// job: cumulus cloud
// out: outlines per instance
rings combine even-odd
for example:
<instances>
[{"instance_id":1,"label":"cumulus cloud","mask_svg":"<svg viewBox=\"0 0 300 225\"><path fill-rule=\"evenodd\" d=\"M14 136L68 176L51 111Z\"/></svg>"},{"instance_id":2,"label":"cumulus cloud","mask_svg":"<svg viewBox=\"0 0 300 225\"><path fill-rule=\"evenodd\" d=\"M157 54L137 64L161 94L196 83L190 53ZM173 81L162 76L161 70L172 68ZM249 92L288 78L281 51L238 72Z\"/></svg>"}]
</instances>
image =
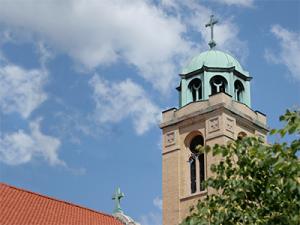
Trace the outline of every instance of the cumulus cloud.
<instances>
[{"instance_id":1,"label":"cumulus cloud","mask_svg":"<svg viewBox=\"0 0 300 225\"><path fill-rule=\"evenodd\" d=\"M60 146L60 140L54 137L43 134L40 129L41 118L30 123L30 131L31 132L27 133L23 130L18 130L17 132L6 134L0 136L0 161L10 165L17 165L27 163L31 161L35 157L42 157L51 165L61 165L65 166L65 162L59 159L58 154L58 150Z\"/></svg>"},{"instance_id":2,"label":"cumulus cloud","mask_svg":"<svg viewBox=\"0 0 300 225\"><path fill-rule=\"evenodd\" d=\"M66 103L63 102L61 103L64 108L64 110L54 113L54 119L56 122L49 127L52 133L55 133L57 137L58 137L65 142L69 142L73 144L77 144L77 145L81 144L81 140L86 136L94 138L97 138L105 133L105 134L110 133L112 128L109 126L106 127L100 126L95 121L94 117L90 115L87 116L85 113L80 112L76 109L70 107L66 107Z\"/></svg>"},{"instance_id":3,"label":"cumulus cloud","mask_svg":"<svg viewBox=\"0 0 300 225\"><path fill-rule=\"evenodd\" d=\"M119 82L114 82L110 83L106 80L102 78L97 75L94 75L89 83L93 90L93 97L96 104L95 114L96 120L100 123L115 123L120 121L128 117L132 119L135 130L137 134L142 134L151 128L152 126L157 124L160 118L160 108L152 102L143 88L129 79Z\"/></svg>"},{"instance_id":4,"label":"cumulus cloud","mask_svg":"<svg viewBox=\"0 0 300 225\"><path fill-rule=\"evenodd\" d=\"M139 71L139 75L152 84L155 89L165 93L173 86L180 68L187 58L197 52L208 48L209 32L203 25L207 22L212 11L198 2L190 0L183 1L175 0L162 0L161 3L155 4L147 0L94 0L88 1L80 0L58 1L46 0L42 2L35 0L19 1L5 0L1 2L0 15L0 21L15 33L26 33L26 38L31 31L33 37L37 37L62 52L66 53L85 68L91 70L101 66L110 66L119 61L132 65ZM219 48L230 51L239 57L247 55L247 44L238 38L238 26L232 22L232 19L226 19L216 27L216 39ZM194 43L185 36L190 27L200 32L204 42L199 36L199 43ZM228 4L251 5L253 1L249 0L222 0ZM173 12L169 13L171 8Z\"/></svg>"},{"instance_id":5,"label":"cumulus cloud","mask_svg":"<svg viewBox=\"0 0 300 225\"><path fill-rule=\"evenodd\" d=\"M230 5L228 6L234 5L244 7L253 7L254 1L255 0L213 0L215 1L223 4Z\"/></svg>"},{"instance_id":6,"label":"cumulus cloud","mask_svg":"<svg viewBox=\"0 0 300 225\"><path fill-rule=\"evenodd\" d=\"M2 112L6 114L10 113L15 112L19 113L23 118L28 118L33 111L43 102L46 100L47 96L43 89L43 87L47 79L47 72L43 70L35 69L28 70L13 64L8 64L4 65L0 65L0 108Z\"/></svg>"},{"instance_id":7,"label":"cumulus cloud","mask_svg":"<svg viewBox=\"0 0 300 225\"><path fill-rule=\"evenodd\" d=\"M279 51L275 52L269 49L265 49L265 59L269 62L286 66L292 76L297 79L300 80L300 63L299 65L300 59L300 33L293 32L286 29L279 25L273 25L271 28L271 32L278 40L279 47Z\"/></svg>"},{"instance_id":8,"label":"cumulus cloud","mask_svg":"<svg viewBox=\"0 0 300 225\"><path fill-rule=\"evenodd\" d=\"M155 205L158 209L162 210L162 199L158 197L157 197L156 198L155 197L153 201L154 207Z\"/></svg>"},{"instance_id":9,"label":"cumulus cloud","mask_svg":"<svg viewBox=\"0 0 300 225\"><path fill-rule=\"evenodd\" d=\"M151 212L149 214L142 216L140 220L140 224L145 225L162 225L162 217L161 213L157 213Z\"/></svg>"},{"instance_id":10,"label":"cumulus cloud","mask_svg":"<svg viewBox=\"0 0 300 225\"><path fill-rule=\"evenodd\" d=\"M52 52L50 50L49 46L47 46L44 42L40 41L38 43L37 41L36 49L37 47L37 52L39 55L39 60L42 68L46 69L46 64L54 57Z\"/></svg>"},{"instance_id":11,"label":"cumulus cloud","mask_svg":"<svg viewBox=\"0 0 300 225\"><path fill-rule=\"evenodd\" d=\"M158 197L155 197L153 200L153 205L160 211L158 212L149 212L148 214L141 216L140 223L143 225L162 225L162 216L161 212L162 208L162 199Z\"/></svg>"},{"instance_id":12,"label":"cumulus cloud","mask_svg":"<svg viewBox=\"0 0 300 225\"><path fill-rule=\"evenodd\" d=\"M178 19L169 15L149 1L131 0L104 0L100 1L96 0L88 1L81 0L57 1L48 0L41 2L37 0L19 1L6 0L1 2L0 15L0 22L8 26L23 29L27 32L31 31L36 36L47 41L60 50L70 55L75 61L79 62L87 68L92 69L100 65L110 65L116 61L121 60L133 65L139 70L139 74L149 82L157 89L163 92L167 91L176 77L178 60L187 54L190 48L190 43L183 38L186 28Z\"/></svg>"},{"instance_id":13,"label":"cumulus cloud","mask_svg":"<svg viewBox=\"0 0 300 225\"><path fill-rule=\"evenodd\" d=\"M211 14L215 15L215 19L220 21L214 27L214 39L217 44L216 48L231 53L244 63L248 55L249 50L248 49L247 42L240 39L239 36L239 27L234 21L233 17L228 18L224 18L220 15L216 14L209 8L195 1L191 0L182 1L176 0L162 0L162 6L168 9L177 14L177 16L181 17L185 24L195 31L200 33L199 40L199 44L196 45L196 50L199 51L199 49L203 51L209 49L208 44L211 38L210 35L210 28L204 26L209 22ZM196 53L192 51L190 54L193 55Z\"/></svg>"},{"instance_id":14,"label":"cumulus cloud","mask_svg":"<svg viewBox=\"0 0 300 225\"><path fill-rule=\"evenodd\" d=\"M238 25L233 22L233 18L227 18L221 22L217 23L214 28L214 39L217 44L216 48L225 51L230 52L242 61L245 61L248 55L248 48L246 42L239 39L238 34L239 36L239 29ZM203 25L208 23L209 19L208 19L212 13L205 9L206 8L201 7L201 11L196 11L192 19L191 17L190 24L193 26L200 32L203 39L202 46L207 46L211 38L209 29ZM216 14L215 18L220 20L222 17L217 16Z\"/></svg>"}]
</instances>

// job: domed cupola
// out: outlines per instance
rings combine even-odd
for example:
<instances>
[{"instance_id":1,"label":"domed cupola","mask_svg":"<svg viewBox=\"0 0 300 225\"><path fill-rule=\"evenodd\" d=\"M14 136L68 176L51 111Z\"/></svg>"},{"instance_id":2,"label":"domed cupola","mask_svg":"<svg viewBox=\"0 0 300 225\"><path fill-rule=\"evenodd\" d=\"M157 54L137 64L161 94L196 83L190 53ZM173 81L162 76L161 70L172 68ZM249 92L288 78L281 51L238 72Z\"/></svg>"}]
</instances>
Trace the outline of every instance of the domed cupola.
<instances>
[{"instance_id":1,"label":"domed cupola","mask_svg":"<svg viewBox=\"0 0 300 225\"><path fill-rule=\"evenodd\" d=\"M209 42L210 50L203 52L192 59L183 69L181 75L180 73L181 79L180 86L176 89L179 91L180 107L182 107L191 102L197 101L206 100L212 95L222 92L226 93L232 96L233 100L246 104L249 107L251 107L250 94L250 81L252 78L247 71L245 71L237 60L229 54L215 49L216 44L213 39L213 31L212 29L211 41ZM205 26L209 26L212 28L217 22L211 16L211 21Z\"/></svg>"}]
</instances>

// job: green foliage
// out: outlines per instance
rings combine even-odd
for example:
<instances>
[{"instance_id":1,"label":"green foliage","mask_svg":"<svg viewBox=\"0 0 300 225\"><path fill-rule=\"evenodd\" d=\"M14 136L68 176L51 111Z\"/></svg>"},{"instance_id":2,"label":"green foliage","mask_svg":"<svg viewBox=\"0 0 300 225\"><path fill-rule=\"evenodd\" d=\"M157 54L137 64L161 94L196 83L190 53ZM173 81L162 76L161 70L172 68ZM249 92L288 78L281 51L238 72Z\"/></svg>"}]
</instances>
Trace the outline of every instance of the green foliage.
<instances>
[{"instance_id":1,"label":"green foliage","mask_svg":"<svg viewBox=\"0 0 300 225\"><path fill-rule=\"evenodd\" d=\"M247 137L230 143L225 146L221 146L217 145L212 148L205 147L201 151L210 152L216 156L222 156L222 160L217 164L212 166L211 170L215 173L215 177L208 178L205 185L209 189L214 189L214 194L209 195L203 200L198 202L197 206L191 210L191 215L184 220L181 225L216 225L259 224L278 225L282 224L296 225L300 225L300 162L296 155L300 148L300 111L287 111L285 115L281 116L280 120L286 122L285 128L270 131L271 134L280 134L281 138L288 134L295 134L297 138L290 143L277 143L270 145L263 143L260 139L253 137Z\"/></svg>"}]
</instances>

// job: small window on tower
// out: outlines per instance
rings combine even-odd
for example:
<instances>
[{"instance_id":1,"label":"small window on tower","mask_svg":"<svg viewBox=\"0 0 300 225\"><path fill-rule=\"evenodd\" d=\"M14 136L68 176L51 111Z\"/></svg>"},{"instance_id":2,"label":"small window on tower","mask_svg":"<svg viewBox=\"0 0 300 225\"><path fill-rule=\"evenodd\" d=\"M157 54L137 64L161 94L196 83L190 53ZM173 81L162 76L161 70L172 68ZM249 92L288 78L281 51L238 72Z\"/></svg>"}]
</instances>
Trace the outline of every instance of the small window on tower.
<instances>
[{"instance_id":1,"label":"small window on tower","mask_svg":"<svg viewBox=\"0 0 300 225\"><path fill-rule=\"evenodd\" d=\"M247 136L248 135L244 132L242 131L238 133L237 139L240 140Z\"/></svg>"},{"instance_id":2,"label":"small window on tower","mask_svg":"<svg viewBox=\"0 0 300 225\"><path fill-rule=\"evenodd\" d=\"M192 80L189 84L189 86L188 86L192 94L193 100L194 101L192 102L197 101L202 99L202 89L201 80L198 78L196 78Z\"/></svg>"},{"instance_id":3,"label":"small window on tower","mask_svg":"<svg viewBox=\"0 0 300 225\"><path fill-rule=\"evenodd\" d=\"M198 149L197 148L204 145L204 140L202 136L198 135L194 137L190 143L190 150L192 153L192 155L189 161L190 163L190 177L191 193L195 193L197 191L197 187L198 185L200 191L204 191L205 171L205 158L203 153L199 153ZM199 172L198 176L197 174L197 169ZM196 178L199 177L198 179Z\"/></svg>"},{"instance_id":4,"label":"small window on tower","mask_svg":"<svg viewBox=\"0 0 300 225\"><path fill-rule=\"evenodd\" d=\"M234 84L235 92L235 99L238 101L243 102L243 99L244 87L241 81L237 80L236 80Z\"/></svg>"},{"instance_id":5,"label":"small window on tower","mask_svg":"<svg viewBox=\"0 0 300 225\"><path fill-rule=\"evenodd\" d=\"M204 140L202 136L200 135L198 135L194 137L190 143L190 151L193 153L198 153L197 148L199 146L203 146L204 142Z\"/></svg>"},{"instance_id":6,"label":"small window on tower","mask_svg":"<svg viewBox=\"0 0 300 225\"><path fill-rule=\"evenodd\" d=\"M212 95L216 94L220 92L226 93L227 91L227 82L225 78L219 75L212 77L210 81L211 89L211 93Z\"/></svg>"}]
</instances>

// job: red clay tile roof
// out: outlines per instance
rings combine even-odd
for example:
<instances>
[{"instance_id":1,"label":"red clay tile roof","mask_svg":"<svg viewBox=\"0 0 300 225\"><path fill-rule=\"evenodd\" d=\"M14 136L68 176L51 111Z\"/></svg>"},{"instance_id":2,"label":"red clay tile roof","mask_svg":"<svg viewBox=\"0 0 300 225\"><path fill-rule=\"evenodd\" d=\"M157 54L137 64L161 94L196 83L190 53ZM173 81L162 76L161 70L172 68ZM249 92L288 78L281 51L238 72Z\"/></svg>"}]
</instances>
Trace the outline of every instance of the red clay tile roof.
<instances>
[{"instance_id":1,"label":"red clay tile roof","mask_svg":"<svg viewBox=\"0 0 300 225\"><path fill-rule=\"evenodd\" d=\"M0 183L0 225L123 225L121 222L112 216L102 213L70 203L45 196L25 190L7 185L7 184Z\"/></svg>"}]
</instances>

